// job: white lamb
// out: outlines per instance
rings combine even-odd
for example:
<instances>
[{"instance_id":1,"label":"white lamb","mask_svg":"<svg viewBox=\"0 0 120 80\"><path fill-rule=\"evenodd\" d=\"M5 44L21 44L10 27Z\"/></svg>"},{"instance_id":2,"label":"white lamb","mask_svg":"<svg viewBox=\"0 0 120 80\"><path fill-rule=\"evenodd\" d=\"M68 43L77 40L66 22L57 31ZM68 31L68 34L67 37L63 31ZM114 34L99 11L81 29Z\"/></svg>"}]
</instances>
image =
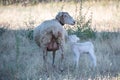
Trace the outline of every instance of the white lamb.
<instances>
[{"instance_id":1,"label":"white lamb","mask_svg":"<svg viewBox=\"0 0 120 80\"><path fill-rule=\"evenodd\" d=\"M67 34L64 28L63 27L64 24L68 24L73 25L75 24L75 20L66 12L59 12L56 16L56 18L51 20L47 20L45 21L37 27L34 29L34 34L33 32L35 41L36 42L38 46L42 49L43 53L43 58L46 64L46 61L47 51L52 51L53 53L53 61L52 63L54 66L55 52L60 49L62 52L61 57L63 60L64 46L65 42L65 38L67 35Z\"/></svg>"},{"instance_id":2,"label":"white lamb","mask_svg":"<svg viewBox=\"0 0 120 80\"><path fill-rule=\"evenodd\" d=\"M96 66L96 57L94 53L94 47L93 43L89 41L81 43L77 42L80 40L76 35L70 35L69 38L69 43L70 47L73 52L75 56L74 57L76 67L78 67L79 63L79 59L80 55L84 53L88 53L91 59L94 66L95 68Z\"/></svg>"}]
</instances>

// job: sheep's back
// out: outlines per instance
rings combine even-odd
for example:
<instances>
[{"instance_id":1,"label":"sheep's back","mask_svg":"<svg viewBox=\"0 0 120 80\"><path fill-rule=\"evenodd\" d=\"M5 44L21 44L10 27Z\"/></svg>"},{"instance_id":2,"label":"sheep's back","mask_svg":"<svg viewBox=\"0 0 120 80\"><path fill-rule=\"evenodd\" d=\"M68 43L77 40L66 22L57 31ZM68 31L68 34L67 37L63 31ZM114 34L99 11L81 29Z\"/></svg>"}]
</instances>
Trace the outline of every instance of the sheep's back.
<instances>
[{"instance_id":1,"label":"sheep's back","mask_svg":"<svg viewBox=\"0 0 120 80\"><path fill-rule=\"evenodd\" d=\"M58 32L61 32L62 35L63 37L62 37L62 40L64 38L64 29L61 24L57 20L54 19L53 20L48 20L43 22L43 23L34 29L34 38L36 42L38 45L41 45L42 42L42 45L46 44L47 42L50 42L51 36L50 32L52 31L53 32L53 35L58 36ZM43 38L44 38L44 39ZM43 40L42 39L43 39Z\"/></svg>"}]
</instances>

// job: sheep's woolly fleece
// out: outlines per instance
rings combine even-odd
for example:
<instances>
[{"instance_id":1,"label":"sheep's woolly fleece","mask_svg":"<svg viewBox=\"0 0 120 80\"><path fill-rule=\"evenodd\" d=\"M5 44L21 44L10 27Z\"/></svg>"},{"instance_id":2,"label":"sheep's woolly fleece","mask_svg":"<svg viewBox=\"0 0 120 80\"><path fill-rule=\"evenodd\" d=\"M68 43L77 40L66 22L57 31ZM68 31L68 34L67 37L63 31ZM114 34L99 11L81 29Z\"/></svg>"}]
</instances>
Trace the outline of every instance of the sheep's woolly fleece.
<instances>
[{"instance_id":1,"label":"sheep's woolly fleece","mask_svg":"<svg viewBox=\"0 0 120 80\"><path fill-rule=\"evenodd\" d=\"M55 19L51 20L47 20L45 21L40 25L34 29L34 38L38 46L43 47L45 47L46 43L50 42L51 37L52 37L50 33L52 30L53 35L57 37L58 36L58 32L60 32L62 35L63 36L59 38L59 41L63 41L59 43L65 44L63 43L65 43L65 35L67 35L66 31L65 30L59 22Z\"/></svg>"}]
</instances>

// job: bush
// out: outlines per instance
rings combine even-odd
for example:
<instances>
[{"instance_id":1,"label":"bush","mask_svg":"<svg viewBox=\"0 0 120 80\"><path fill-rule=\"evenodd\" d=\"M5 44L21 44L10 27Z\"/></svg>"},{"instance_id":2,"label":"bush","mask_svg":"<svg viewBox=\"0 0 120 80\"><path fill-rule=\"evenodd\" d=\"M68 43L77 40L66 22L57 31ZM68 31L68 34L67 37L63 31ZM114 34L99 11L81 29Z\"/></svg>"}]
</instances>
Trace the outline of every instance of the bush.
<instances>
[{"instance_id":1,"label":"bush","mask_svg":"<svg viewBox=\"0 0 120 80\"><path fill-rule=\"evenodd\" d=\"M85 22L85 17L82 18L77 20L77 26L75 27L76 29L75 30L71 29L68 29L68 34L75 34L79 37L85 39L91 38L95 38L96 37L95 32L92 28L91 30L91 27L92 19L90 19L86 21Z\"/></svg>"},{"instance_id":2,"label":"bush","mask_svg":"<svg viewBox=\"0 0 120 80\"><path fill-rule=\"evenodd\" d=\"M83 39L95 38L95 33L93 29L91 28L92 18L92 14L91 14L89 19L87 20L86 21L86 17L88 10L83 16L82 11L82 7L83 1L81 0L80 3L80 9L79 16L77 18L77 22L75 28L76 29L68 29L68 34L75 34L79 37Z\"/></svg>"}]
</instances>

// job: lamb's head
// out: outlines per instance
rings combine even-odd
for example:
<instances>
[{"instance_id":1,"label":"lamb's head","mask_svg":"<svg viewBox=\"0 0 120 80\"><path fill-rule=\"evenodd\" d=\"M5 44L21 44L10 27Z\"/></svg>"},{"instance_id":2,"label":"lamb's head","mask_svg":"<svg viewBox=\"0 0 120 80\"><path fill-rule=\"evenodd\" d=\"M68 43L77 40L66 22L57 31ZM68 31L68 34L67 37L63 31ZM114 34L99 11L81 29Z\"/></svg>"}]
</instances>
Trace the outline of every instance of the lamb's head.
<instances>
[{"instance_id":1,"label":"lamb's head","mask_svg":"<svg viewBox=\"0 0 120 80\"><path fill-rule=\"evenodd\" d=\"M68 36L70 42L77 42L81 39L79 38L75 35L72 35Z\"/></svg>"},{"instance_id":2,"label":"lamb's head","mask_svg":"<svg viewBox=\"0 0 120 80\"><path fill-rule=\"evenodd\" d=\"M62 25L66 24L73 25L75 24L75 20L67 13L69 12L59 12L56 17L56 18L60 23Z\"/></svg>"}]
</instances>

